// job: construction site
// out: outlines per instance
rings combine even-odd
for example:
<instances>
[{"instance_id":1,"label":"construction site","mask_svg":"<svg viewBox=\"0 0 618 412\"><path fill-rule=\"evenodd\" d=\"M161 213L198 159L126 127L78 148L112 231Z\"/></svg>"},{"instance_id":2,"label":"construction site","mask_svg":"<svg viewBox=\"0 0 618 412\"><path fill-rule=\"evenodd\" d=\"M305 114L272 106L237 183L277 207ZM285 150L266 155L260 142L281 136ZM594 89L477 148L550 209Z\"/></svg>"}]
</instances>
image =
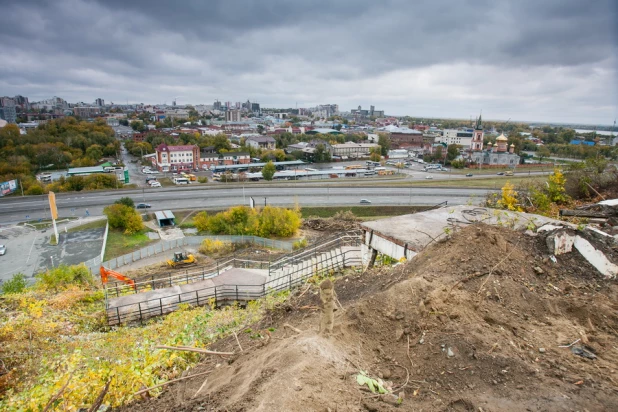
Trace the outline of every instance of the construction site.
<instances>
[{"instance_id":1,"label":"construction site","mask_svg":"<svg viewBox=\"0 0 618 412\"><path fill-rule=\"evenodd\" d=\"M607 201L578 210L579 216L594 215L595 224L579 225L528 213L467 206L444 207L413 214L362 222L352 218L306 219L304 228L315 236L307 247L291 252L260 250L208 258L191 249L159 256L157 265L129 270L100 268L104 287L105 323L112 333L136 333L141 328L165 329L171 315L193 317L184 327L183 337L162 335L137 343L145 357L179 354L180 363L170 363L159 371L148 371L131 381L94 385L87 396L120 411L561 411L566 410L595 411L618 410L618 328L616 275L618 270L616 201ZM279 296L252 321L236 321L203 339L193 319L253 310L252 303L267 300ZM165 378L145 381L154 372ZM65 391L60 378L55 390ZM97 351L111 357L102 346Z\"/></svg>"},{"instance_id":2,"label":"construction site","mask_svg":"<svg viewBox=\"0 0 618 412\"><path fill-rule=\"evenodd\" d=\"M217 271L180 275L164 288L108 300L108 320L124 322L134 320L136 316L156 316L173 310L181 303L197 304L214 299L217 306L234 301L242 304L283 289L293 290L291 297L268 313L259 323L247 326L262 333L258 341L242 333L231 335L209 346L199 365L153 399L146 390L139 401L118 410L130 411L217 410L240 411L385 411L392 410L547 411L578 410L597 411L618 409L618 386L615 366L618 359L615 277L618 271L615 233L606 233L594 227L581 228L541 216L479 208L445 208L357 225L362 232L344 232L260 267L248 261L228 261ZM376 255L402 261L395 265L376 265ZM312 276L320 281L305 283Z\"/></svg>"}]
</instances>

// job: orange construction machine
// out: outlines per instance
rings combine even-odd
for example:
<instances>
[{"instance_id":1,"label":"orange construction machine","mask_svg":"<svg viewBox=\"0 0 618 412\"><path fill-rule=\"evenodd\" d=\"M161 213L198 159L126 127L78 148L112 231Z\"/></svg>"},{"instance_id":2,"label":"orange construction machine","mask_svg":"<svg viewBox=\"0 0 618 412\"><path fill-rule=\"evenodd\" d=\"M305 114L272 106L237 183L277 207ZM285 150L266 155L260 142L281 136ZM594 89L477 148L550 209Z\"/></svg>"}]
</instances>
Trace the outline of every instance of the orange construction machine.
<instances>
[{"instance_id":1,"label":"orange construction machine","mask_svg":"<svg viewBox=\"0 0 618 412\"><path fill-rule=\"evenodd\" d=\"M114 278L131 286L135 291L136 287L134 280L123 275L110 269L105 268L101 265L100 270L101 279L104 286L107 282L110 276Z\"/></svg>"}]
</instances>

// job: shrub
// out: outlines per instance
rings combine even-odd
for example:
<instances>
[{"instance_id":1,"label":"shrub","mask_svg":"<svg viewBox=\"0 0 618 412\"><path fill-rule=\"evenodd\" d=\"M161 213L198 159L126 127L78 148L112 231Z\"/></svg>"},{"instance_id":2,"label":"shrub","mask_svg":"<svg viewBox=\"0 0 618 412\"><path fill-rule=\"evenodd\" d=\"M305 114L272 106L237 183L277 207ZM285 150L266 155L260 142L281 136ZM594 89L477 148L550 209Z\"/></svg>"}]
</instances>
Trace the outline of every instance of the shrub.
<instances>
[{"instance_id":1,"label":"shrub","mask_svg":"<svg viewBox=\"0 0 618 412\"><path fill-rule=\"evenodd\" d=\"M566 195L565 185L566 179L563 174L560 170L556 168L553 173L549 177L548 182L548 186L547 190L549 199L553 202L560 204L565 203L569 200L568 195Z\"/></svg>"},{"instance_id":2,"label":"shrub","mask_svg":"<svg viewBox=\"0 0 618 412\"><path fill-rule=\"evenodd\" d=\"M10 294L21 293L26 289L27 285L27 281L25 275L21 273L17 273L9 280L5 281L2 285L2 293L6 295L6 294Z\"/></svg>"},{"instance_id":3,"label":"shrub","mask_svg":"<svg viewBox=\"0 0 618 412\"><path fill-rule=\"evenodd\" d=\"M108 218L108 223L111 228L115 228L124 229L126 234L133 234L143 229L143 224L141 216L136 210L131 207L121 204L116 203L104 208L103 212Z\"/></svg>"},{"instance_id":4,"label":"shrub","mask_svg":"<svg viewBox=\"0 0 618 412\"><path fill-rule=\"evenodd\" d=\"M217 239L216 240L210 239L206 239L202 241L198 251L203 254L223 254L231 252L235 250L233 242L222 241Z\"/></svg>"},{"instance_id":5,"label":"shrub","mask_svg":"<svg viewBox=\"0 0 618 412\"><path fill-rule=\"evenodd\" d=\"M308 239L304 238L293 242L293 250L296 250L304 248L307 246L307 240Z\"/></svg>"},{"instance_id":6,"label":"shrub","mask_svg":"<svg viewBox=\"0 0 618 412\"><path fill-rule=\"evenodd\" d=\"M135 204L132 198L128 197L122 197L114 202L114 204L120 204L133 208L135 208Z\"/></svg>"},{"instance_id":7,"label":"shrub","mask_svg":"<svg viewBox=\"0 0 618 412\"><path fill-rule=\"evenodd\" d=\"M33 184L25 191L25 195L40 195L44 194L44 190L43 187L38 184Z\"/></svg>"},{"instance_id":8,"label":"shrub","mask_svg":"<svg viewBox=\"0 0 618 412\"><path fill-rule=\"evenodd\" d=\"M202 211L195 215L193 219L194 224L198 231L204 231L208 230L208 223L209 217L207 213L208 212Z\"/></svg>"},{"instance_id":9,"label":"shrub","mask_svg":"<svg viewBox=\"0 0 618 412\"><path fill-rule=\"evenodd\" d=\"M497 205L502 208L514 211L522 211L518 204L518 199L517 197L518 193L514 190L514 186L508 181L502 188L502 195L501 199L497 201Z\"/></svg>"},{"instance_id":10,"label":"shrub","mask_svg":"<svg viewBox=\"0 0 618 412\"><path fill-rule=\"evenodd\" d=\"M47 290L56 290L63 289L71 285L93 285L93 277L89 270L84 264L72 266L62 265L45 272L40 273L36 275L37 281L36 285L38 289Z\"/></svg>"},{"instance_id":11,"label":"shrub","mask_svg":"<svg viewBox=\"0 0 618 412\"><path fill-rule=\"evenodd\" d=\"M274 175L276 171L276 167L270 160L264 167L262 171L262 175L264 179L264 180L269 181L273 180Z\"/></svg>"},{"instance_id":12,"label":"shrub","mask_svg":"<svg viewBox=\"0 0 618 412\"><path fill-rule=\"evenodd\" d=\"M205 176L202 176L198 177L198 182L201 183L206 183L208 182L208 178Z\"/></svg>"}]
</instances>

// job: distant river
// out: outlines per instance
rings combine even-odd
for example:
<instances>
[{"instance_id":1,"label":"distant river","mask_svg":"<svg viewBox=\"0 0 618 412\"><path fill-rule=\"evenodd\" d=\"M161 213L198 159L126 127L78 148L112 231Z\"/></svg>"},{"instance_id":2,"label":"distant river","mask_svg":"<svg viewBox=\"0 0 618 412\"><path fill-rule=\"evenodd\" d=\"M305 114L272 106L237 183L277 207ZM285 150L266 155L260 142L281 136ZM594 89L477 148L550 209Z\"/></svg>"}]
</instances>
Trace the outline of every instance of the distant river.
<instances>
[{"instance_id":1,"label":"distant river","mask_svg":"<svg viewBox=\"0 0 618 412\"><path fill-rule=\"evenodd\" d=\"M590 133L594 132L594 130L576 129L575 128L575 132L578 133ZM597 131L595 132L599 135L604 135L608 136L612 135L612 132L610 131ZM617 135L618 133L615 132L614 135Z\"/></svg>"}]
</instances>

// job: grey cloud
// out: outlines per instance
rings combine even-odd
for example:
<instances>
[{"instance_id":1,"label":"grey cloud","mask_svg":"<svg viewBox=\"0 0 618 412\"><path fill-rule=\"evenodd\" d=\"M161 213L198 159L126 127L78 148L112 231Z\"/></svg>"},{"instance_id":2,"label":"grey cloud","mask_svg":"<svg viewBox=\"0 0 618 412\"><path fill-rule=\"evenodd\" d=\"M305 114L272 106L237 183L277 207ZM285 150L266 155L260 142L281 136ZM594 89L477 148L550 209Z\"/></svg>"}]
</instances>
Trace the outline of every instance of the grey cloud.
<instances>
[{"instance_id":1,"label":"grey cloud","mask_svg":"<svg viewBox=\"0 0 618 412\"><path fill-rule=\"evenodd\" d=\"M487 0L413 2L404 0L342 0L292 1L282 0L244 1L239 0L170 2L165 0L59 0L53 1L22 0L3 5L0 17L0 54L11 61L0 62L0 94L32 92L42 97L70 93L69 98L90 101L96 91L108 100L169 101L168 90L180 89L194 102L208 102L216 98L232 100L250 96L277 104L299 100L306 104L339 98L343 107L355 100L393 102L413 106L379 90L363 86L363 96L359 95L359 84L383 85L383 78L391 73L407 72L430 77L437 67L451 67L455 70L479 70L473 67L490 67L486 74L507 82L504 73L534 87L521 88L536 93L560 93L570 83L577 84L580 95L569 97L574 105L584 97L580 85L589 82L592 90L607 89L612 78L616 76L616 53L618 47L615 4L610 0L491 1ZM503 88L499 82L492 86L490 79L453 72L441 78L442 85L458 85L458 79L466 79L465 87L472 92L482 90L488 100L492 90ZM565 82L543 85L521 73L536 73L539 66L560 73L569 68ZM612 96L599 96L599 107L612 107ZM449 99L445 96L443 110L448 113ZM423 85L419 84L410 91L421 93ZM403 107L395 113L407 113ZM601 68L603 75L594 74Z\"/></svg>"}]
</instances>

